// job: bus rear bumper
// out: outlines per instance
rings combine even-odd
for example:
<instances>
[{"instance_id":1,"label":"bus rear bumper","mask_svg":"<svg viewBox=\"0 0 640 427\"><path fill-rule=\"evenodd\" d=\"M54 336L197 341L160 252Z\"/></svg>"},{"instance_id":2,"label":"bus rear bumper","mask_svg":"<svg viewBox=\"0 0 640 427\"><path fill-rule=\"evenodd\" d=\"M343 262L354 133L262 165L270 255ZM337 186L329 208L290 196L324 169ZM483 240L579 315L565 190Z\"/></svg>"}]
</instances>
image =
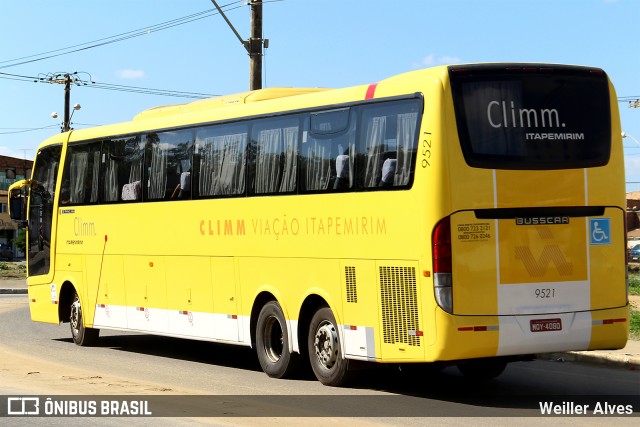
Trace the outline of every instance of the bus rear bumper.
<instances>
[{"instance_id":1,"label":"bus rear bumper","mask_svg":"<svg viewBox=\"0 0 640 427\"><path fill-rule=\"evenodd\" d=\"M629 307L625 306L606 310L535 315L501 316L460 316L450 315L438 309L436 313L437 337L429 352L431 360L455 360L485 357L522 355L538 353L623 348L627 342L629 327Z\"/></svg>"}]
</instances>

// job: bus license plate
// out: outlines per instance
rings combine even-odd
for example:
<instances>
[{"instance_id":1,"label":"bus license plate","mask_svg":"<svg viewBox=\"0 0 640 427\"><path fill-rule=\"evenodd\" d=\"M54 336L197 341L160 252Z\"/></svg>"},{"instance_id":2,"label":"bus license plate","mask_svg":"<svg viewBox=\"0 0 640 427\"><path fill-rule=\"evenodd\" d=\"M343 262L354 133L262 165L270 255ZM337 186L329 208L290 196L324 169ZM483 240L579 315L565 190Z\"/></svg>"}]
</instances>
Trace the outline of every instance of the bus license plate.
<instances>
[{"instance_id":1,"label":"bus license plate","mask_svg":"<svg viewBox=\"0 0 640 427\"><path fill-rule=\"evenodd\" d=\"M558 331L562 330L562 324L561 319L557 318L553 319L542 319L530 320L530 328L531 332L541 332Z\"/></svg>"}]
</instances>

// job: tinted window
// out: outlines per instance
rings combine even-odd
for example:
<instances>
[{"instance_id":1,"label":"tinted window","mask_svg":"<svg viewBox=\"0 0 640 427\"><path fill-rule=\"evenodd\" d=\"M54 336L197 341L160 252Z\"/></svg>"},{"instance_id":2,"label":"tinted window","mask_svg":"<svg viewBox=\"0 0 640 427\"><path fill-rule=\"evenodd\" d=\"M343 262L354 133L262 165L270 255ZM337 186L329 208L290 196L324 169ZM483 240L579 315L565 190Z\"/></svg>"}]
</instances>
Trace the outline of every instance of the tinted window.
<instances>
[{"instance_id":1,"label":"tinted window","mask_svg":"<svg viewBox=\"0 0 640 427\"><path fill-rule=\"evenodd\" d=\"M48 273L50 269L50 252L54 197L56 190L56 184L61 152L61 146L51 146L38 151L35 162L33 176L30 189L29 218L28 226L29 230L28 255L28 263L29 275L43 275Z\"/></svg>"},{"instance_id":2,"label":"tinted window","mask_svg":"<svg viewBox=\"0 0 640 427\"><path fill-rule=\"evenodd\" d=\"M146 134L146 169L147 173L146 186L146 200L172 200L190 198L191 190L191 175L192 171L191 158L193 143L193 130L176 131Z\"/></svg>"},{"instance_id":3,"label":"tinted window","mask_svg":"<svg viewBox=\"0 0 640 427\"><path fill-rule=\"evenodd\" d=\"M193 189L197 196L203 197L214 196L239 195L244 193L247 137L247 125L243 124L237 125L230 125L214 126L198 129L196 133L194 164L198 169L198 187Z\"/></svg>"},{"instance_id":4,"label":"tinted window","mask_svg":"<svg viewBox=\"0 0 640 427\"><path fill-rule=\"evenodd\" d=\"M98 142L86 144L69 145L67 150L65 167L60 195L60 205L70 204L74 205L94 203L98 202L99 191L100 151L102 145Z\"/></svg>"},{"instance_id":5,"label":"tinted window","mask_svg":"<svg viewBox=\"0 0 640 427\"><path fill-rule=\"evenodd\" d=\"M139 136L133 136L131 137L111 140L103 142L103 148L101 158L101 165L103 200L106 202L122 201L127 202L137 201L141 200L142 194L142 172L144 152L144 147Z\"/></svg>"},{"instance_id":6,"label":"tinted window","mask_svg":"<svg viewBox=\"0 0 640 427\"><path fill-rule=\"evenodd\" d=\"M471 67L464 70L450 68L451 83L459 135L465 159L469 165L478 167L516 169L539 169L572 168L605 165L609 160L611 130L608 81L606 75L599 70L574 67L511 69L492 67Z\"/></svg>"},{"instance_id":7,"label":"tinted window","mask_svg":"<svg viewBox=\"0 0 640 427\"><path fill-rule=\"evenodd\" d=\"M417 100L410 100L368 105L362 108L362 116L359 135L357 171L359 187L371 189L384 187L405 186L410 184L415 160L415 155L421 108L421 103Z\"/></svg>"},{"instance_id":8,"label":"tinted window","mask_svg":"<svg viewBox=\"0 0 640 427\"><path fill-rule=\"evenodd\" d=\"M306 130L303 136L301 148L301 190L307 192L314 191L342 191L353 188L353 167L356 132L356 119L352 109L345 108L310 114L310 127L307 120Z\"/></svg>"},{"instance_id":9,"label":"tinted window","mask_svg":"<svg viewBox=\"0 0 640 427\"><path fill-rule=\"evenodd\" d=\"M289 193L296 190L298 143L300 136L300 118L282 118L262 120L256 122L252 127L250 152L251 151L249 171L250 171L251 193L256 194L283 193Z\"/></svg>"},{"instance_id":10,"label":"tinted window","mask_svg":"<svg viewBox=\"0 0 640 427\"><path fill-rule=\"evenodd\" d=\"M334 134L346 131L349 125L350 119L350 108L342 108L342 109L313 113L310 115L311 121L310 130L315 135Z\"/></svg>"},{"instance_id":11,"label":"tinted window","mask_svg":"<svg viewBox=\"0 0 640 427\"><path fill-rule=\"evenodd\" d=\"M87 204L258 195L330 192L392 188L407 188L411 185L423 103L421 98L369 103L306 113L296 112L268 118L256 118L237 123L201 126L197 128L139 134L93 142L74 143L68 147L60 197L60 204Z\"/></svg>"}]
</instances>

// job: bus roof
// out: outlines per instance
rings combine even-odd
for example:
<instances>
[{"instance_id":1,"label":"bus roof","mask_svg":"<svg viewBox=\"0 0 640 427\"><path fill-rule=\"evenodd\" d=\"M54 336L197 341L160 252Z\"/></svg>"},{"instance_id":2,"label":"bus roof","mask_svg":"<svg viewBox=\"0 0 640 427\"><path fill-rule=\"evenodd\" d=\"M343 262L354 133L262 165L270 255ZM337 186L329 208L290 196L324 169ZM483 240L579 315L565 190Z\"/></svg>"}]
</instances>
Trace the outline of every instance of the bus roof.
<instances>
[{"instance_id":1,"label":"bus roof","mask_svg":"<svg viewBox=\"0 0 640 427\"><path fill-rule=\"evenodd\" d=\"M326 105L350 102L356 99L365 99L368 90L373 86L378 86L376 95L387 90L379 90L386 85L393 92L395 85L405 79L407 74L424 73L446 77L446 65L408 72L381 80L377 83L337 89L331 88L297 88L289 87L269 88L204 99L186 103L154 107L138 113L131 121L110 124L74 130L52 136L41 143L40 146L69 142L104 138L106 136L117 136L135 133L150 129L165 129L188 126L197 123L205 123L260 114L270 111L274 112L314 105ZM268 102L263 103L257 101L275 101L283 100L276 105L267 106ZM302 95L308 95L312 98L302 100Z\"/></svg>"},{"instance_id":2,"label":"bus roof","mask_svg":"<svg viewBox=\"0 0 640 427\"><path fill-rule=\"evenodd\" d=\"M171 115L202 111L214 108L221 108L233 104L243 104L293 96L312 93L329 90L325 88L267 88L247 92L204 99L188 103L156 107L143 111L135 116L133 120L139 120L163 117Z\"/></svg>"}]
</instances>

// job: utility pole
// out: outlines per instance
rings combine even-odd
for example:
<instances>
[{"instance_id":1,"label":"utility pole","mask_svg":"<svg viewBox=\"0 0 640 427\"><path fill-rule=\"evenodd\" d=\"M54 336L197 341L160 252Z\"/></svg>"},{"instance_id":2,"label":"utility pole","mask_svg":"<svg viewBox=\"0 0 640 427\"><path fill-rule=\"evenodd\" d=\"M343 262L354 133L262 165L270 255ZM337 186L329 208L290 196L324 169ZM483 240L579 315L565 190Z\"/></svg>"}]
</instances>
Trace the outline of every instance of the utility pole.
<instances>
[{"instance_id":1,"label":"utility pole","mask_svg":"<svg viewBox=\"0 0 640 427\"><path fill-rule=\"evenodd\" d=\"M64 117L62 127L62 132L66 132L70 130L70 106L71 78L69 74L65 74L63 82L65 86L64 87Z\"/></svg>"},{"instance_id":2,"label":"utility pole","mask_svg":"<svg viewBox=\"0 0 640 427\"><path fill-rule=\"evenodd\" d=\"M86 85L87 83L78 77L79 72L69 73L50 73L39 77L36 81L53 84L64 84L64 114L63 121L61 125L61 131L64 132L71 130L71 119L73 115L70 104L71 84L82 85ZM73 107L74 112L81 109L80 104L75 104ZM55 119L59 117L55 111L51 116Z\"/></svg>"},{"instance_id":3,"label":"utility pole","mask_svg":"<svg viewBox=\"0 0 640 427\"><path fill-rule=\"evenodd\" d=\"M211 0L220 14L224 19L240 42L248 53L250 58L250 90L255 90L262 89L262 49L268 47L268 40L262 38L262 12L263 0L250 0L251 9L250 26L250 36L249 40L243 40L238 32L231 23L215 0Z\"/></svg>"},{"instance_id":4,"label":"utility pole","mask_svg":"<svg viewBox=\"0 0 640 427\"><path fill-rule=\"evenodd\" d=\"M262 47L263 43L262 34L262 0L251 0L251 18L250 22L251 32L249 42L250 70L250 90L262 89Z\"/></svg>"}]
</instances>

